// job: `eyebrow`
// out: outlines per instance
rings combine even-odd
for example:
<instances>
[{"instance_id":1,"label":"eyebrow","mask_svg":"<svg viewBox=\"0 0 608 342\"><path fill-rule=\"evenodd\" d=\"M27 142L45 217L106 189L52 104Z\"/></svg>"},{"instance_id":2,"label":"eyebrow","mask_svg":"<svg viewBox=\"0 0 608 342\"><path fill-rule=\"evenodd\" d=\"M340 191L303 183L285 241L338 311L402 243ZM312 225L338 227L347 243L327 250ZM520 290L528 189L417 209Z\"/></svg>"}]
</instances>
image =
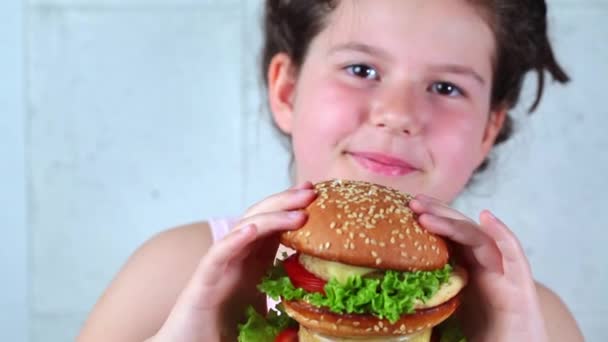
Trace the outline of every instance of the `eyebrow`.
<instances>
[{"instance_id":1,"label":"eyebrow","mask_svg":"<svg viewBox=\"0 0 608 342\"><path fill-rule=\"evenodd\" d=\"M466 66L455 64L445 64L441 65L435 65L430 68L433 70L439 72L445 72L454 74L458 74L472 77L482 85L485 85L486 82L484 78L472 68Z\"/></svg>"},{"instance_id":2,"label":"eyebrow","mask_svg":"<svg viewBox=\"0 0 608 342\"><path fill-rule=\"evenodd\" d=\"M390 59L389 54L385 51L381 49L367 44L356 42L347 42L349 43L340 44L335 46L330 49L328 55L329 55L344 51L355 51L365 53L371 55L377 56L386 59Z\"/></svg>"}]
</instances>

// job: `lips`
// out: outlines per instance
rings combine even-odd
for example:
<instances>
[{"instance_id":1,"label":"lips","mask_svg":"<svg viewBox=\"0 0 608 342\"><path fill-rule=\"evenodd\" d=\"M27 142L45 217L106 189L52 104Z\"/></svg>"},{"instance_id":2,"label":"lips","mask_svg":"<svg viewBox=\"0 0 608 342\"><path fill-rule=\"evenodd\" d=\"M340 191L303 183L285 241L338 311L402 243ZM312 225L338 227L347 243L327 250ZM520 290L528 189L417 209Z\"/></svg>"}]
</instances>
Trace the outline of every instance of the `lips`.
<instances>
[{"instance_id":1,"label":"lips","mask_svg":"<svg viewBox=\"0 0 608 342\"><path fill-rule=\"evenodd\" d=\"M383 153L367 152L349 152L348 154L362 167L369 171L386 176L402 176L417 170L414 166L403 160Z\"/></svg>"}]
</instances>

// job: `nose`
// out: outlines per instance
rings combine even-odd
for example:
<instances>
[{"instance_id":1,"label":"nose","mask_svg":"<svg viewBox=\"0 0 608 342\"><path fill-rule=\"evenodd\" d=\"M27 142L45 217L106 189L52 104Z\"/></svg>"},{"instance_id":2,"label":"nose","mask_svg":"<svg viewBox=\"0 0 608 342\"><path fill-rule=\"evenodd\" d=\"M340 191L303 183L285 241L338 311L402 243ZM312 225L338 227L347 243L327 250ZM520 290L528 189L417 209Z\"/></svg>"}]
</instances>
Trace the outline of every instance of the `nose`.
<instances>
[{"instance_id":1,"label":"nose","mask_svg":"<svg viewBox=\"0 0 608 342\"><path fill-rule=\"evenodd\" d=\"M377 127L389 130L397 134L416 135L420 133L424 126L424 111L423 106L419 104L421 101L420 97L415 95L415 89L405 89L399 86L399 89L386 89L379 93L372 107L370 117L371 123Z\"/></svg>"}]
</instances>

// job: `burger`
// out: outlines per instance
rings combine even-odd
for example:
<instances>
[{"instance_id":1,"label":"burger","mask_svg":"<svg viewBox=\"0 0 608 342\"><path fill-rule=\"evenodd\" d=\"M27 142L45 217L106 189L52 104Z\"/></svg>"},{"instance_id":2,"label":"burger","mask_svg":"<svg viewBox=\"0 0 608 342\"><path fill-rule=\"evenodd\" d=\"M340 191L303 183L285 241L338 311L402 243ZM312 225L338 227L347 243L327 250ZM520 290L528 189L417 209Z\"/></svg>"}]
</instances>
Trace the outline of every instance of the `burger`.
<instances>
[{"instance_id":1,"label":"burger","mask_svg":"<svg viewBox=\"0 0 608 342\"><path fill-rule=\"evenodd\" d=\"M361 181L333 180L314 184L318 197L306 209L309 218L301 229L282 233L280 243L296 252L275 263L276 264L257 288L281 303L265 317L249 307L247 322L239 326L239 342L287 341L395 341L428 342L438 338L438 327L454 314L460 303L460 294L467 282L466 270L451 261L449 246L445 240L427 231L416 222L416 215L407 207L411 196L384 186ZM445 329L441 341L463 341L461 334L451 329Z\"/></svg>"}]
</instances>

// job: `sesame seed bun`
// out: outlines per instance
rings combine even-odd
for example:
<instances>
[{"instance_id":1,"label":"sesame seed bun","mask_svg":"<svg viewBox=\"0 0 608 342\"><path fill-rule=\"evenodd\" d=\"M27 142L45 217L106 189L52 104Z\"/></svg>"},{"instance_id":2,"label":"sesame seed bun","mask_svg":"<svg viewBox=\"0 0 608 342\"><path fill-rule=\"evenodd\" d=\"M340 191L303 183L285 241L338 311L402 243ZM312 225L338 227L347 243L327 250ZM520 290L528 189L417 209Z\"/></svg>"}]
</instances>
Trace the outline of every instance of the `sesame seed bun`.
<instances>
[{"instance_id":1,"label":"sesame seed bun","mask_svg":"<svg viewBox=\"0 0 608 342\"><path fill-rule=\"evenodd\" d=\"M356 266L403 271L430 270L441 269L449 260L448 246L442 238L430 233L419 225L414 214L407 206L411 196L383 186L361 181L332 180L315 184L315 189L319 196L307 207L308 221L301 229L281 234L281 243L300 252L323 259Z\"/></svg>"},{"instance_id":2,"label":"sesame seed bun","mask_svg":"<svg viewBox=\"0 0 608 342\"><path fill-rule=\"evenodd\" d=\"M452 315L459 305L461 299L457 296L443 304L429 309L419 310L412 314L404 315L394 323L369 315L339 314L333 313L326 309L315 307L303 301L284 301L283 305L288 315L298 321L300 325L318 333L336 337L369 337L409 335L414 334L423 330L433 328Z\"/></svg>"}]
</instances>

